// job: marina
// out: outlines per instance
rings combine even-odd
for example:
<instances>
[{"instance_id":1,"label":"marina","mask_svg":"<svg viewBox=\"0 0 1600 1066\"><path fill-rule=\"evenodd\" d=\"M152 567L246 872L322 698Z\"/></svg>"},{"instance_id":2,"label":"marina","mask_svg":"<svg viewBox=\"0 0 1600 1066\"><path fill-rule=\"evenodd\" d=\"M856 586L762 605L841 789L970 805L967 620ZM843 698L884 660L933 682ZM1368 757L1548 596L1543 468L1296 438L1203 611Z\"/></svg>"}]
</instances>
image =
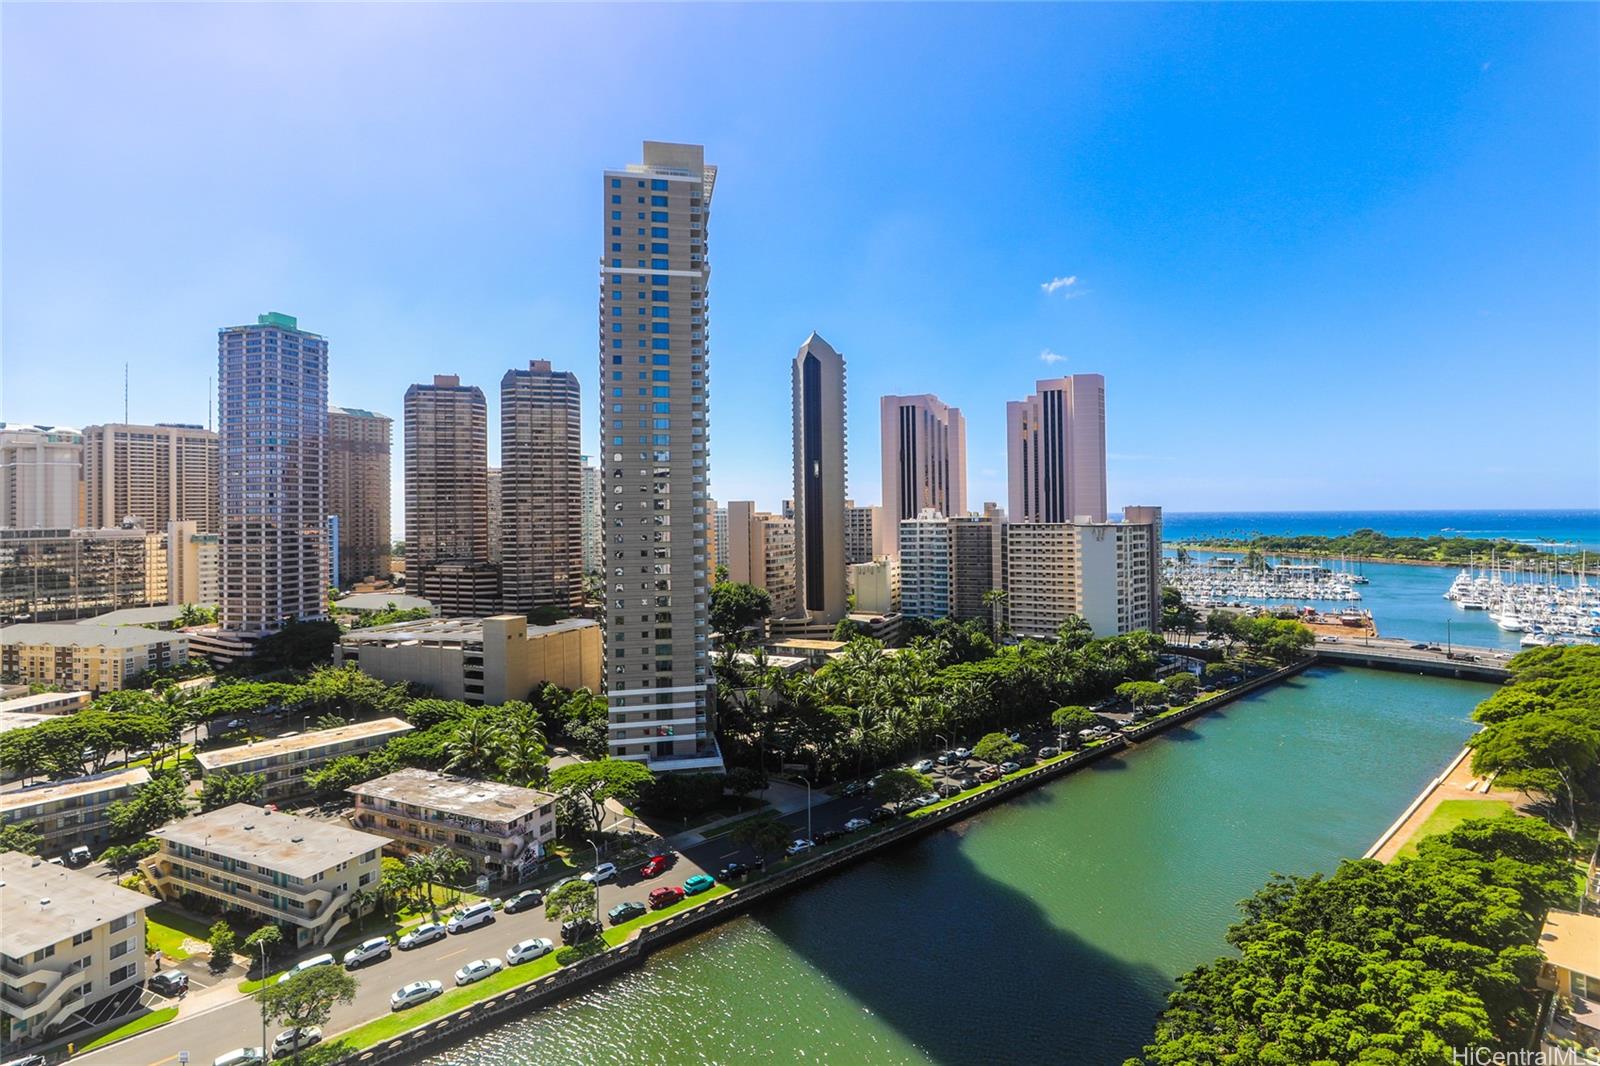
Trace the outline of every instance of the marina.
<instances>
[{"instance_id":1,"label":"marina","mask_svg":"<svg viewBox=\"0 0 1600 1066\"><path fill-rule=\"evenodd\" d=\"M1519 647L1532 647L1571 643L1593 643L1600 639L1600 584L1591 584L1586 576L1587 556L1571 571L1546 564L1501 563L1493 559L1481 567L1475 563L1460 571L1443 596L1462 612L1481 612L1504 632L1520 635Z\"/></svg>"},{"instance_id":2,"label":"marina","mask_svg":"<svg viewBox=\"0 0 1600 1066\"><path fill-rule=\"evenodd\" d=\"M1369 583L1367 578L1344 567L1332 568L1320 562L1287 560L1279 562L1256 554L1244 560L1232 555L1210 555L1198 559L1186 551L1163 560L1163 583L1180 589L1187 604L1200 609L1248 602L1253 605L1281 602L1358 602L1363 596L1356 586Z\"/></svg>"}]
</instances>

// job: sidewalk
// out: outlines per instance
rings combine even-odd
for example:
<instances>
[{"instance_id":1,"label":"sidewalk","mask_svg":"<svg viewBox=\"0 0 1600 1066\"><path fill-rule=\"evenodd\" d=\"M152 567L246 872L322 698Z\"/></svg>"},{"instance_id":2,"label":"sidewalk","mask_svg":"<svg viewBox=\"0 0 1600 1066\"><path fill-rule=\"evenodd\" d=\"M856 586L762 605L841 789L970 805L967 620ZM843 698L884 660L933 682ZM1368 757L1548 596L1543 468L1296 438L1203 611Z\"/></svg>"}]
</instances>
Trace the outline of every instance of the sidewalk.
<instances>
[{"instance_id":1,"label":"sidewalk","mask_svg":"<svg viewBox=\"0 0 1600 1066\"><path fill-rule=\"evenodd\" d=\"M775 779L770 781L767 789L759 794L768 801L769 808L762 813L778 817L806 810L808 802L808 793L806 787ZM743 812L712 821L694 830L668 837L667 842L675 849L681 851L705 842L708 834L723 826L752 816L752 812ZM820 790L812 790L810 796L812 805L826 802L833 797Z\"/></svg>"}]
</instances>

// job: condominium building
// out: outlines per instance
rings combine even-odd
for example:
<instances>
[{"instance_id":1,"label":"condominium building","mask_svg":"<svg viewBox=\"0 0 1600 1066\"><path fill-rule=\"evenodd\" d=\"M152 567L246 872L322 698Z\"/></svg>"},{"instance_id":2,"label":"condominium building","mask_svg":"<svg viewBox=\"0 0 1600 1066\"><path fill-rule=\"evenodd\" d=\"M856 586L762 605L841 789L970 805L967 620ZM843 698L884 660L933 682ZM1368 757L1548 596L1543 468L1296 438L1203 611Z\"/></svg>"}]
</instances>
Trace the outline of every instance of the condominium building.
<instances>
[{"instance_id":1,"label":"condominium building","mask_svg":"<svg viewBox=\"0 0 1600 1066\"><path fill-rule=\"evenodd\" d=\"M966 445L965 420L959 409L947 405L931 394L883 397L881 401L881 444L883 504L891 524L917 518L927 508L946 515L966 513Z\"/></svg>"},{"instance_id":2,"label":"condominium building","mask_svg":"<svg viewBox=\"0 0 1600 1066\"><path fill-rule=\"evenodd\" d=\"M896 554L897 531L894 523L887 518L883 506L858 506L846 499L844 516L845 532L845 557L847 565L869 562Z\"/></svg>"},{"instance_id":3,"label":"condominium building","mask_svg":"<svg viewBox=\"0 0 1600 1066\"><path fill-rule=\"evenodd\" d=\"M110 804L131 798L135 790L150 780L150 772L141 766L101 774L51 782L19 790L0 792L0 825L26 827L43 837L40 851L47 856L58 856L75 847L86 846L97 855L110 841L111 835L107 813Z\"/></svg>"},{"instance_id":4,"label":"condominium building","mask_svg":"<svg viewBox=\"0 0 1600 1066\"><path fill-rule=\"evenodd\" d=\"M711 531L708 560L714 571L719 567L725 567L727 563L729 535L728 512L725 506L717 507L714 501L708 501L708 508L714 515Z\"/></svg>"},{"instance_id":5,"label":"condominium building","mask_svg":"<svg viewBox=\"0 0 1600 1066\"><path fill-rule=\"evenodd\" d=\"M488 537L488 559L498 568L502 562L502 555L504 539L501 525L503 509L502 483L502 470L498 467L489 467L487 471L487 515Z\"/></svg>"},{"instance_id":6,"label":"condominium building","mask_svg":"<svg viewBox=\"0 0 1600 1066\"><path fill-rule=\"evenodd\" d=\"M135 425L129 424L90 425L83 430L86 513L84 525L113 528L130 516L139 518L147 529L162 529L174 521L192 522L201 533L217 532L218 484L218 435L198 425L178 424Z\"/></svg>"},{"instance_id":7,"label":"condominium building","mask_svg":"<svg viewBox=\"0 0 1600 1066\"><path fill-rule=\"evenodd\" d=\"M161 849L139 862L149 884L162 900L173 902L199 896L228 911L241 911L295 930L292 947L321 946L333 940L358 914L351 895L375 886L381 874L381 850L391 842L387 837L357 830L332 821L302 817L248 804L236 804L174 821L150 833Z\"/></svg>"},{"instance_id":8,"label":"condominium building","mask_svg":"<svg viewBox=\"0 0 1600 1066\"><path fill-rule=\"evenodd\" d=\"M326 523L328 344L322 336L299 329L295 318L274 312L260 315L256 323L219 329L219 391L221 618L223 630L250 638L274 632L293 621L323 619L329 566Z\"/></svg>"},{"instance_id":9,"label":"condominium building","mask_svg":"<svg viewBox=\"0 0 1600 1066\"><path fill-rule=\"evenodd\" d=\"M60 688L91 691L96 694L123 689L128 682L144 672L182 664L188 661L188 636L181 632L161 631L140 626L105 626L56 623L29 623L4 627L0 632L0 676L15 677L24 684L48 684Z\"/></svg>"},{"instance_id":10,"label":"condominium building","mask_svg":"<svg viewBox=\"0 0 1600 1066\"><path fill-rule=\"evenodd\" d=\"M409 767L348 789L354 800L353 824L390 838L389 852L402 857L445 846L469 861L473 873L513 880L544 856L546 847L556 834L555 795L538 790Z\"/></svg>"},{"instance_id":11,"label":"condominium building","mask_svg":"<svg viewBox=\"0 0 1600 1066\"><path fill-rule=\"evenodd\" d=\"M603 250L599 304L602 470L606 501L606 660L612 755L642 761L655 770L717 770L722 765L714 734L714 682L709 663L709 597L712 572L707 560L709 451L708 226L716 169L706 164L702 146L644 142L642 162L602 173Z\"/></svg>"},{"instance_id":12,"label":"condominium building","mask_svg":"<svg viewBox=\"0 0 1600 1066\"><path fill-rule=\"evenodd\" d=\"M0 529L73 529L85 525L82 495L83 437L78 430L66 427L10 424L0 422Z\"/></svg>"},{"instance_id":13,"label":"condominium building","mask_svg":"<svg viewBox=\"0 0 1600 1066\"><path fill-rule=\"evenodd\" d=\"M984 513L951 516L951 617L958 621L978 619L993 623L997 612L991 602L991 595L1004 589L1004 559L1006 512L993 503L986 503Z\"/></svg>"},{"instance_id":14,"label":"condominium building","mask_svg":"<svg viewBox=\"0 0 1600 1066\"><path fill-rule=\"evenodd\" d=\"M28 529L0 530L0 622L29 619L43 621L81 617L123 608L161 605L168 602L168 560L164 534L144 528L135 521L113 529Z\"/></svg>"},{"instance_id":15,"label":"condominium building","mask_svg":"<svg viewBox=\"0 0 1600 1066\"><path fill-rule=\"evenodd\" d=\"M598 574L603 567L601 482L599 467L591 463L588 456L580 456L582 475L582 510L581 529L583 570L587 574Z\"/></svg>"},{"instance_id":16,"label":"condominium building","mask_svg":"<svg viewBox=\"0 0 1600 1066\"><path fill-rule=\"evenodd\" d=\"M1017 636L1050 637L1073 615L1083 619L1099 637L1155 629L1160 619L1160 508L1129 508L1130 517L1121 522L1020 523L1007 526L1006 580L1009 627Z\"/></svg>"},{"instance_id":17,"label":"condominium building","mask_svg":"<svg viewBox=\"0 0 1600 1066\"><path fill-rule=\"evenodd\" d=\"M328 414L328 513L339 517L337 567L342 587L366 578L389 579L392 544L390 525L391 497L391 418L367 410L330 406Z\"/></svg>"},{"instance_id":18,"label":"condominium building","mask_svg":"<svg viewBox=\"0 0 1600 1066\"><path fill-rule=\"evenodd\" d=\"M895 558L887 556L873 561L853 564L848 568L850 584L855 597L854 614L880 615L897 614L901 611L899 565Z\"/></svg>"},{"instance_id":19,"label":"condominium building","mask_svg":"<svg viewBox=\"0 0 1600 1066\"><path fill-rule=\"evenodd\" d=\"M845 531L846 452L845 363L839 353L813 331L800 348L792 364L795 567L798 609L819 622L837 622L847 611Z\"/></svg>"},{"instance_id":20,"label":"condominium building","mask_svg":"<svg viewBox=\"0 0 1600 1066\"><path fill-rule=\"evenodd\" d=\"M189 521L168 522L166 535L168 604L217 605L220 600L220 539L217 533L200 532L197 522Z\"/></svg>"},{"instance_id":21,"label":"condominium building","mask_svg":"<svg viewBox=\"0 0 1600 1066\"><path fill-rule=\"evenodd\" d=\"M233 747L196 752L194 756L204 772L209 773L225 770L232 773L259 775L263 780L263 795L270 799L301 794L307 790L303 782L306 774L336 758L349 755L362 755L381 747L391 739L411 731L413 727L400 719L390 717L306 732L294 732Z\"/></svg>"},{"instance_id":22,"label":"condominium building","mask_svg":"<svg viewBox=\"0 0 1600 1066\"><path fill-rule=\"evenodd\" d=\"M899 523L900 596L901 612L905 618L935 620L950 617L952 606L952 527L945 516L935 509L925 508L916 517L904 519Z\"/></svg>"},{"instance_id":23,"label":"condominium building","mask_svg":"<svg viewBox=\"0 0 1600 1066\"><path fill-rule=\"evenodd\" d=\"M1103 523L1107 516L1105 430L1105 380L1101 374L1081 374L1037 381L1035 394L1007 404L1007 429L1009 512L1013 522L1068 522L1080 518Z\"/></svg>"},{"instance_id":24,"label":"condominium building","mask_svg":"<svg viewBox=\"0 0 1600 1066\"><path fill-rule=\"evenodd\" d=\"M501 380L501 557L502 610L526 612L538 607L576 608L583 602L583 488L579 385L573 372L553 370L549 360L531 360L527 370L509 370Z\"/></svg>"},{"instance_id":25,"label":"condominium building","mask_svg":"<svg viewBox=\"0 0 1600 1066\"><path fill-rule=\"evenodd\" d=\"M490 522L487 453L487 405L481 388L461 385L457 375L435 375L432 384L416 384L407 389L404 402L407 581L410 590L437 605L444 615L481 615L499 610L499 571L490 558Z\"/></svg>"},{"instance_id":26,"label":"condominium building","mask_svg":"<svg viewBox=\"0 0 1600 1066\"><path fill-rule=\"evenodd\" d=\"M356 664L364 674L390 682L423 685L438 697L482 706L527 699L529 693L549 683L568 689L586 688L598 693L602 680L600 627L594 620L579 618L564 619L549 625L530 625L523 615L501 615L481 619L461 618L419 620L354 630L344 634L335 650L335 665Z\"/></svg>"},{"instance_id":27,"label":"condominium building","mask_svg":"<svg viewBox=\"0 0 1600 1066\"><path fill-rule=\"evenodd\" d=\"M796 574L796 524L794 519L757 510L753 501L730 501L727 507L729 532L725 555L729 581L754 585L767 591L772 602L772 617L781 617L796 612L798 605Z\"/></svg>"},{"instance_id":28,"label":"condominium building","mask_svg":"<svg viewBox=\"0 0 1600 1066\"><path fill-rule=\"evenodd\" d=\"M85 871L68 869L19 852L0 853L0 914L0 1017L6 1046L43 1039L74 1024L105 1001L136 989L145 979L145 924L142 913L157 901Z\"/></svg>"}]
</instances>

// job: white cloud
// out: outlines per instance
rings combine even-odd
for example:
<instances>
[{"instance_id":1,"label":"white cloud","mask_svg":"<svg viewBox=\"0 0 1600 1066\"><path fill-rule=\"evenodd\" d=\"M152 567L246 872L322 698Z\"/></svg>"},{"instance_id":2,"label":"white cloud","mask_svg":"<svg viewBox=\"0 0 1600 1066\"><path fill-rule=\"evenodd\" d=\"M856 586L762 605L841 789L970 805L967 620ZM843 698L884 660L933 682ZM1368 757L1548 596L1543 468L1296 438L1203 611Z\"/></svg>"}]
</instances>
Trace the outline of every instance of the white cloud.
<instances>
[{"instance_id":1,"label":"white cloud","mask_svg":"<svg viewBox=\"0 0 1600 1066\"><path fill-rule=\"evenodd\" d=\"M1041 361L1047 364L1055 364L1065 360L1066 357L1047 348L1041 351L1039 357Z\"/></svg>"},{"instance_id":2,"label":"white cloud","mask_svg":"<svg viewBox=\"0 0 1600 1066\"><path fill-rule=\"evenodd\" d=\"M1069 289L1077 284L1079 278L1075 276L1062 276L1056 277L1045 283L1040 284L1042 291L1047 294L1053 294L1060 290Z\"/></svg>"}]
</instances>

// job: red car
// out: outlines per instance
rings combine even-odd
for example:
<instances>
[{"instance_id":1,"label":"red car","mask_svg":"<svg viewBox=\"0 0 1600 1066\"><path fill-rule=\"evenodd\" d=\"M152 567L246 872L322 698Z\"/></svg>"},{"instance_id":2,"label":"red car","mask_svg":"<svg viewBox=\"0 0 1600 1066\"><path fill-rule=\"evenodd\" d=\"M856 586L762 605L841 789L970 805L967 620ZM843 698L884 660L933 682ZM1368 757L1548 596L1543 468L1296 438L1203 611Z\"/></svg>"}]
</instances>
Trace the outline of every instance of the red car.
<instances>
[{"instance_id":1,"label":"red car","mask_svg":"<svg viewBox=\"0 0 1600 1066\"><path fill-rule=\"evenodd\" d=\"M651 891L647 896L649 905L652 909L660 909L671 905L682 900L685 894L683 890L676 886L661 886Z\"/></svg>"},{"instance_id":2,"label":"red car","mask_svg":"<svg viewBox=\"0 0 1600 1066\"><path fill-rule=\"evenodd\" d=\"M639 873L642 878L652 878L666 871L670 865L670 858L665 855L655 855L650 858L645 865L640 868Z\"/></svg>"}]
</instances>

